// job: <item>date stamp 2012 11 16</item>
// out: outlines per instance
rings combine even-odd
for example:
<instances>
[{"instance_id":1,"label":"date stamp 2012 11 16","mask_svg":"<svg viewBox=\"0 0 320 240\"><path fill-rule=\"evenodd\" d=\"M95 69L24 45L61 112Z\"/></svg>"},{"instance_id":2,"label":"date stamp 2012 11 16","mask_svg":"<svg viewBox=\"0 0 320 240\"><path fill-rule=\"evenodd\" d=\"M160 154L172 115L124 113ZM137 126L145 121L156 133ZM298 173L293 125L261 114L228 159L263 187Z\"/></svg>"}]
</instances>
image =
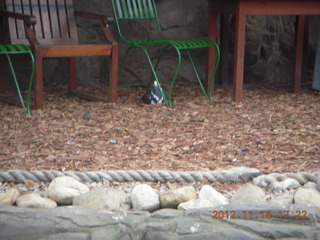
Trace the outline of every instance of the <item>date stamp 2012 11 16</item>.
<instances>
[{"instance_id":1,"label":"date stamp 2012 11 16","mask_svg":"<svg viewBox=\"0 0 320 240\"><path fill-rule=\"evenodd\" d=\"M219 210L216 210L212 211L212 219L269 219L274 218L287 219L291 219L304 220L308 219L308 213L306 210L288 211L290 210L272 211L235 211L231 210L231 211L227 210L223 211L224 210L217 211Z\"/></svg>"}]
</instances>

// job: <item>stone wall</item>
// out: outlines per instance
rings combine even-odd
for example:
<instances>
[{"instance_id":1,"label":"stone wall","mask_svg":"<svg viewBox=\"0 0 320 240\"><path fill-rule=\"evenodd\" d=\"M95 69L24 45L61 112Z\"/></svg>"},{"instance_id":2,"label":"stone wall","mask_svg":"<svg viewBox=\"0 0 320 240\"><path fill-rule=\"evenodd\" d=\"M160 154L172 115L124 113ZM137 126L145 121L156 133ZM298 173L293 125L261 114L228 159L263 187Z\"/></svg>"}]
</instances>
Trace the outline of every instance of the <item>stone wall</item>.
<instances>
[{"instance_id":1,"label":"stone wall","mask_svg":"<svg viewBox=\"0 0 320 240\"><path fill-rule=\"evenodd\" d=\"M249 16L247 20L247 28L245 62L245 74L244 81L248 83L288 83L292 82L293 62L294 30L295 16ZM157 0L158 11L165 35L171 38L185 38L206 36L207 32L207 0ZM106 84L108 80L108 59L100 57L78 58L78 74L79 82L86 85ZM141 51L133 51L120 78L120 83L129 82L148 81L151 74L144 55ZM44 78L46 84L54 81L65 83L68 75L66 60L46 60ZM78 32L82 42L93 42L97 43L103 41L98 22L79 19L78 24ZM74 0L76 10L94 12L112 16L111 1L91 0ZM315 45L317 17L310 17L309 54L305 59L305 73L308 73L308 78L312 77L315 52ZM172 51L166 55L159 72L160 81L169 81L176 66L176 54ZM194 75L188 61L183 61L178 81L183 82L190 82L195 81ZM199 67L200 75L204 78L205 72L206 51L202 50L193 53ZM232 83L232 78L234 23L234 18L231 18L232 27L230 31L231 41L229 46L230 50L229 61L229 83ZM124 57L125 46L118 37L115 26L110 26L120 45L120 60ZM155 31L147 32L148 23L138 28L138 34L145 33L151 38L155 36ZM133 32L136 24L132 23L125 26L125 32L128 36L139 37ZM154 31L156 28L151 26Z\"/></svg>"},{"instance_id":2,"label":"stone wall","mask_svg":"<svg viewBox=\"0 0 320 240\"><path fill-rule=\"evenodd\" d=\"M249 16L247 19L247 27L245 61L245 82L252 83L258 82L265 83L290 83L292 79L294 52L293 53L294 42L295 16L259 16L253 17ZM192 0L158 0L157 5L164 34L170 38L188 38L205 36L207 32L207 0L200 0L196 1ZM151 75L145 57L141 51L135 51L130 56L128 64L120 78L120 82L147 81ZM97 61L81 60L80 64L86 66L83 70L81 81L86 82L89 76L94 76L93 82L99 82L96 78L106 79L106 61L102 60ZM112 16L111 5L110 1L105 1L93 0L89 2L84 0L77 0L75 4L76 9L97 12ZM316 17L310 17L309 54L305 59L305 74L309 73L309 80L312 75L315 47L315 27ZM165 60L163 66L159 72L159 76L162 81L170 80L176 65L176 57L175 52L171 52L165 56ZM93 40L99 39L101 37L95 29L88 27L88 22L81 21L80 23L80 34L85 38ZM193 73L188 61L183 61L178 81L184 81L188 82L195 81ZM232 83L233 46L234 28L233 30L234 18L231 18L231 23L230 37L231 35L229 62L229 83ZM205 73L205 51L200 50L194 53L202 77ZM129 36L138 37L134 31L137 26L131 24L125 27L125 33ZM119 38L114 27L113 29L116 38L120 44L120 60L124 57L125 46ZM138 33L146 33L148 24L138 28ZM146 36L151 37L155 36L155 32L149 32Z\"/></svg>"}]
</instances>

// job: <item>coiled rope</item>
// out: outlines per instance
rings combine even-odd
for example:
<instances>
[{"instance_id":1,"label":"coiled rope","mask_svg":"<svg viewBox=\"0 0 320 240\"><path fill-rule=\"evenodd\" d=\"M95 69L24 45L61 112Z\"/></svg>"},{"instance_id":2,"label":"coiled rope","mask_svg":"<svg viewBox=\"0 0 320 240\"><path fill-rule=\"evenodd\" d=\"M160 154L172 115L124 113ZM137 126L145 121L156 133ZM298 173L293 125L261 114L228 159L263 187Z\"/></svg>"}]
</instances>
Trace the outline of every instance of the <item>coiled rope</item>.
<instances>
[{"instance_id":1,"label":"coiled rope","mask_svg":"<svg viewBox=\"0 0 320 240\"><path fill-rule=\"evenodd\" d=\"M31 180L35 182L51 182L54 178L64 176L70 176L81 182L96 182L107 181L130 182L134 181L147 182L185 182L189 183L202 182L206 180L209 182L221 182L225 183L248 182L252 180L255 185L266 187L273 189L285 189L296 188L302 186L308 182L315 182L317 185L320 192L320 171L317 173L308 173L304 172L300 173L285 173L281 174L277 173L273 173L266 175L261 175L261 173L258 169L243 167L236 167L225 170L218 170L206 172L197 172L193 171L189 172L180 172L160 170L130 170L108 171L84 172L64 172L52 170L38 171L31 171L13 170L0 172L0 182L25 183L26 180Z\"/></svg>"},{"instance_id":2,"label":"coiled rope","mask_svg":"<svg viewBox=\"0 0 320 240\"><path fill-rule=\"evenodd\" d=\"M223 182L227 183L240 182L247 182L260 175L261 173L258 169L242 167L237 167L226 170L218 170L206 172L179 172L159 170L132 170L108 171L86 172L63 172L51 170L45 171L29 171L13 170L0 172L0 182L4 182L25 183L26 180L31 180L35 182L51 182L54 178L64 176L69 176L74 178L79 181L84 182L116 181L121 182L141 181L152 182L186 182L190 183L199 182L206 180L210 182Z\"/></svg>"},{"instance_id":3,"label":"coiled rope","mask_svg":"<svg viewBox=\"0 0 320 240\"><path fill-rule=\"evenodd\" d=\"M294 188L302 186L308 182L313 182L317 184L319 190L320 192L320 171L317 173L309 173L305 172L297 173L285 173L281 174L277 173L272 173L268 175L261 175L253 179L253 183L256 185L264 187L268 187L272 189L285 189Z\"/></svg>"}]
</instances>

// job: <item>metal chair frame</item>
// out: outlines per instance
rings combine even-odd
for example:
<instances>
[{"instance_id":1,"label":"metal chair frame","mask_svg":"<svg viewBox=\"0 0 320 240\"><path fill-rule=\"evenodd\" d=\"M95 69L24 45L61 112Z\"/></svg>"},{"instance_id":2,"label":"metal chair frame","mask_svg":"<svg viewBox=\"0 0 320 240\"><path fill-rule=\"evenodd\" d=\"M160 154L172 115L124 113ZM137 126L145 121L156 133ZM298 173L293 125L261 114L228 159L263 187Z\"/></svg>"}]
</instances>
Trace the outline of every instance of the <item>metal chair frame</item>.
<instances>
[{"instance_id":1,"label":"metal chair frame","mask_svg":"<svg viewBox=\"0 0 320 240\"><path fill-rule=\"evenodd\" d=\"M35 64L34 57L32 51L29 46L22 44L0 44L0 55L5 55L8 61L13 78L18 94L21 104L26 114L30 114L30 100L33 83L34 76L35 70ZM23 98L19 85L13 64L10 55L16 55L18 54L29 54L31 59L31 63L32 65L30 77L29 84L27 92L26 101Z\"/></svg>"},{"instance_id":2,"label":"metal chair frame","mask_svg":"<svg viewBox=\"0 0 320 240\"><path fill-rule=\"evenodd\" d=\"M212 89L214 80L220 60L220 51L218 45L213 39L206 37L183 40L171 40L165 37L162 31L157 12L156 5L154 0L112 0L112 6L116 24L119 35L122 40L130 46L127 49L119 69L119 75L120 75L127 61L130 51L135 48L140 49L143 51L151 68L152 76L149 83L143 83L123 85L118 87L137 86L142 86L140 85L151 87L154 80L161 86L159 79L156 72L161 59L168 48L171 47L176 51L178 59L177 62L177 66L172 78L167 95L164 92L160 86L160 92L165 100L165 104L170 107L172 106L172 90L179 72L181 65L181 50L186 50L189 59L198 82L203 93L207 99L212 100ZM130 21L132 20L155 20L160 37L159 39L145 40L129 40L122 34L120 23L123 21ZM216 58L214 70L210 79L207 91L205 89L200 78L198 71L189 50L204 48L208 48L211 47L216 47ZM161 50L156 58L155 66L153 64L147 49L146 46L160 46Z\"/></svg>"}]
</instances>

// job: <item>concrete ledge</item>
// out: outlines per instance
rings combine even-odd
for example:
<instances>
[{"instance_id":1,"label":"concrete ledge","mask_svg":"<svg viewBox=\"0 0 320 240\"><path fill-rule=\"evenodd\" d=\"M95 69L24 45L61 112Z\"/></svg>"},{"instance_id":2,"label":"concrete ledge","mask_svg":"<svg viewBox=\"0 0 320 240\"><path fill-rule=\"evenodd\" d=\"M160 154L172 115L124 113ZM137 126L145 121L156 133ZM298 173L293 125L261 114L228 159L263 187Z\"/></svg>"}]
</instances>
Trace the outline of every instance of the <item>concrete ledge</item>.
<instances>
[{"instance_id":1,"label":"concrete ledge","mask_svg":"<svg viewBox=\"0 0 320 240\"><path fill-rule=\"evenodd\" d=\"M96 240L101 239L117 240L138 239L150 240L163 239L173 240L178 239L247 239L320 239L320 208L298 205L258 204L229 204L220 207L185 211L170 209L163 209L150 214L149 212L129 211L115 212L77 207L61 207L53 209L34 209L0 206L0 239L22 239L26 240L45 239L92 239Z\"/></svg>"}]
</instances>

